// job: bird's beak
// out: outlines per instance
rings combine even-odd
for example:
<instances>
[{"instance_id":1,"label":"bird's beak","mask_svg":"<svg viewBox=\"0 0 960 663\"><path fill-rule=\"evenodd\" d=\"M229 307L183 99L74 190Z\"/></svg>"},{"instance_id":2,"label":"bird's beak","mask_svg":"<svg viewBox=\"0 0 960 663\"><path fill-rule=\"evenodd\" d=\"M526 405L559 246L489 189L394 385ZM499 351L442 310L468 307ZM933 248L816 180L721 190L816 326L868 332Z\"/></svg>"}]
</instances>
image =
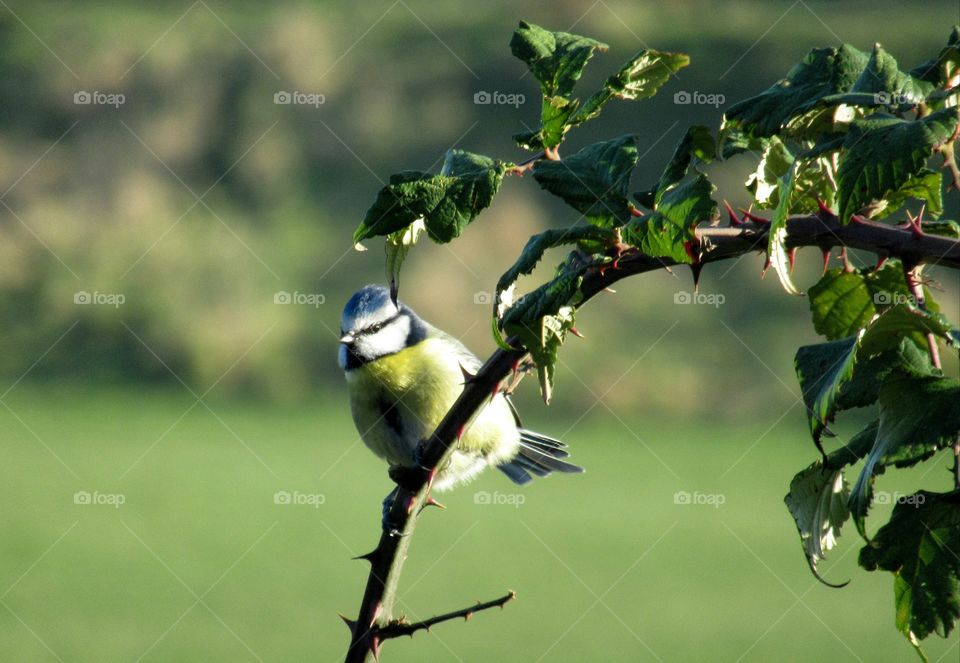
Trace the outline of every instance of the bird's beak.
<instances>
[{"instance_id":1,"label":"bird's beak","mask_svg":"<svg viewBox=\"0 0 960 663\"><path fill-rule=\"evenodd\" d=\"M355 338L352 334L346 333L339 339L339 343L348 345L354 342Z\"/></svg>"}]
</instances>

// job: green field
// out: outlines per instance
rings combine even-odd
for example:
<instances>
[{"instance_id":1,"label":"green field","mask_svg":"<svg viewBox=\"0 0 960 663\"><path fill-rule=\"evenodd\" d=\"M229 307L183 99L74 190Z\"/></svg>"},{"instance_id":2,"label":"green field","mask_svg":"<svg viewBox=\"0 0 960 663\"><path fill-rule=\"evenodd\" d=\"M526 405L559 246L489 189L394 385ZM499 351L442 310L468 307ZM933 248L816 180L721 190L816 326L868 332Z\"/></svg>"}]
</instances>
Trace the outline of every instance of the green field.
<instances>
[{"instance_id":1,"label":"green field","mask_svg":"<svg viewBox=\"0 0 960 663\"><path fill-rule=\"evenodd\" d=\"M380 499L388 488L383 468L357 441L340 392L310 407L280 408L212 400L208 409L184 392L19 386L6 397L0 415L0 443L7 471L2 485L0 661L339 660L348 636L336 613L352 614L358 606L367 566L349 558L369 549L377 537ZM834 582L852 578L851 586L835 591L817 584L806 568L793 524L780 500L793 473L813 458L798 407L780 420L778 412L758 413L754 426L709 428L703 420L669 425L652 414L609 413L601 405L572 429L538 411L537 427L570 440L577 460L589 469L582 477L555 477L526 487L522 504L476 504L478 491L499 492L491 501L517 502L512 484L495 472L443 499L449 509L432 512L421 521L404 577L401 605L408 617L424 617L516 590L519 598L503 611L482 613L465 625L456 621L387 645L386 660L623 661L912 660L913 653L894 628L892 578L855 569L858 541L849 527L824 572ZM880 479L879 490L906 490L923 472L927 488L946 487L942 462ZM957 661L958 638L931 638L927 646L932 661ZM722 496L720 506L674 504L677 491ZM275 505L277 490L319 496L317 505ZM74 504L77 490L107 496L122 495L123 504Z\"/></svg>"}]
</instances>

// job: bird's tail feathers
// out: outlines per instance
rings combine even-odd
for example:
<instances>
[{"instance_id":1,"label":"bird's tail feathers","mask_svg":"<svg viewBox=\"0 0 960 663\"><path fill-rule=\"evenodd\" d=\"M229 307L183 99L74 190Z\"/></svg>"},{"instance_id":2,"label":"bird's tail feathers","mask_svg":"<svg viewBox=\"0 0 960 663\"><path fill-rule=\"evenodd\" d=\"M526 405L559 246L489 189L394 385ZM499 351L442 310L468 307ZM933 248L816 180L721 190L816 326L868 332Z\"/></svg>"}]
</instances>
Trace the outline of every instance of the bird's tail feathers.
<instances>
[{"instance_id":1,"label":"bird's tail feathers","mask_svg":"<svg viewBox=\"0 0 960 663\"><path fill-rule=\"evenodd\" d=\"M569 457L569 453L565 450L566 445L560 441L525 429L520 429L520 446L518 455L509 462L498 467L516 484L524 484L528 482L535 476L545 477L553 472L574 473L579 473L584 471L582 467L566 462L560 459Z\"/></svg>"}]
</instances>

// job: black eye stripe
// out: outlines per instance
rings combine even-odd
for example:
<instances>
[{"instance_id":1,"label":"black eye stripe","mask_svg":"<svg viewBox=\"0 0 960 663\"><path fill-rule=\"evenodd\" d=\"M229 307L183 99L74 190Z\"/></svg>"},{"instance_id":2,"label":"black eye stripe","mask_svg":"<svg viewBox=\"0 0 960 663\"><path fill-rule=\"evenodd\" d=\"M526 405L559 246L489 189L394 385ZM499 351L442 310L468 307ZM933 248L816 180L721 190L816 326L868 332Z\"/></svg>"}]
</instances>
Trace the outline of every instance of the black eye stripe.
<instances>
[{"instance_id":1,"label":"black eye stripe","mask_svg":"<svg viewBox=\"0 0 960 663\"><path fill-rule=\"evenodd\" d=\"M376 333L399 318L403 314L397 313L389 318L380 322L360 330L360 334L371 334Z\"/></svg>"}]
</instances>

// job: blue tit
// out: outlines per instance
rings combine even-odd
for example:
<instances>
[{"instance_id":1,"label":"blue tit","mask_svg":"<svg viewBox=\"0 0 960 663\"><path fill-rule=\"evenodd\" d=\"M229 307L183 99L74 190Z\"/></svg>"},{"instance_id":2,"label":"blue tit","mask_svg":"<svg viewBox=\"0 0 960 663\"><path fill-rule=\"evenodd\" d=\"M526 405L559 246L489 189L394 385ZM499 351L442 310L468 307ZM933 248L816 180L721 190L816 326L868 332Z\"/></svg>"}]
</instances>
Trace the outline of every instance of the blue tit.
<instances>
[{"instance_id":1,"label":"blue tit","mask_svg":"<svg viewBox=\"0 0 960 663\"><path fill-rule=\"evenodd\" d=\"M367 285L354 294L346 304L342 317L338 361L346 376L353 419L363 441L370 450L389 464L392 470L417 467L416 452L420 443L430 436L462 391L464 382L463 368L473 374L483 363L458 340L424 321L409 307L392 299L388 289L379 285ZM506 395L498 392L477 415L464 433L448 463L436 473L434 489L443 490L471 479L488 466L495 466L517 484L525 484L534 476L546 476L554 471L570 473L583 472L582 468L561 460L569 455L562 442L521 428L513 406Z\"/></svg>"}]
</instances>

